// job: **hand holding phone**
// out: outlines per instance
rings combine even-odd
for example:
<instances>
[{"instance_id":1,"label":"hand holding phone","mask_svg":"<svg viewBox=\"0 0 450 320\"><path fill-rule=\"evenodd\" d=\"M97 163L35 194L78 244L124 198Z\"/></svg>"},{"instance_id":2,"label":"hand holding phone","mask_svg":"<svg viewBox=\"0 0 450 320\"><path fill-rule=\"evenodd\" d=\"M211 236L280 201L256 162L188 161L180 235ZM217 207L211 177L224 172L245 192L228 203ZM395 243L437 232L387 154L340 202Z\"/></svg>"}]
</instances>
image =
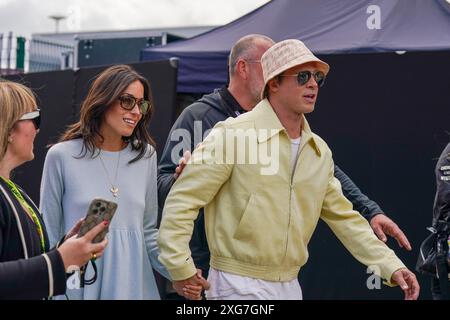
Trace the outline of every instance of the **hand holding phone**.
<instances>
[{"instance_id":1,"label":"hand holding phone","mask_svg":"<svg viewBox=\"0 0 450 320\"><path fill-rule=\"evenodd\" d=\"M78 238L83 236L90 230L100 223L104 221L108 221L108 227L97 235L92 242L97 243L101 242L105 237L109 230L109 226L117 208L117 204L114 202L99 198L94 198L90 204L87 214L81 226L78 234Z\"/></svg>"}]
</instances>

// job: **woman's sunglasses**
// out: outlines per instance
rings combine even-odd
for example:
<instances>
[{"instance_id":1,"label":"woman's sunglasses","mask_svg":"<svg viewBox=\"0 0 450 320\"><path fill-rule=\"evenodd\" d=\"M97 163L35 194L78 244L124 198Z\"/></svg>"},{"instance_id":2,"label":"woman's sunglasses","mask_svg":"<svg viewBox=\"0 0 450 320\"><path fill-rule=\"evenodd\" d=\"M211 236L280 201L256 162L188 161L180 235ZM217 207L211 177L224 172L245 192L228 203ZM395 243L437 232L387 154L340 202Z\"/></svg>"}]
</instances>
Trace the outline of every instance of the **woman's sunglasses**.
<instances>
[{"instance_id":1,"label":"woman's sunglasses","mask_svg":"<svg viewBox=\"0 0 450 320\"><path fill-rule=\"evenodd\" d=\"M325 81L325 75L322 71L318 71L313 73L310 71L302 71L297 74L293 75L279 75L282 76L293 76L297 77L297 81L299 85L303 86L304 85L309 81L311 77L314 77L314 79L319 87L322 87Z\"/></svg>"},{"instance_id":2,"label":"woman's sunglasses","mask_svg":"<svg viewBox=\"0 0 450 320\"><path fill-rule=\"evenodd\" d=\"M40 127L41 119L40 109L36 109L36 110L24 114L19 120L19 121L26 120L31 120L33 123L37 131Z\"/></svg>"},{"instance_id":3,"label":"woman's sunglasses","mask_svg":"<svg viewBox=\"0 0 450 320\"><path fill-rule=\"evenodd\" d=\"M151 107L151 105L149 101L142 99L139 100L133 96L129 95L123 95L118 98L120 102L120 106L124 109L130 111L133 109L136 104L137 104L140 111L142 115L144 115L148 112Z\"/></svg>"}]
</instances>

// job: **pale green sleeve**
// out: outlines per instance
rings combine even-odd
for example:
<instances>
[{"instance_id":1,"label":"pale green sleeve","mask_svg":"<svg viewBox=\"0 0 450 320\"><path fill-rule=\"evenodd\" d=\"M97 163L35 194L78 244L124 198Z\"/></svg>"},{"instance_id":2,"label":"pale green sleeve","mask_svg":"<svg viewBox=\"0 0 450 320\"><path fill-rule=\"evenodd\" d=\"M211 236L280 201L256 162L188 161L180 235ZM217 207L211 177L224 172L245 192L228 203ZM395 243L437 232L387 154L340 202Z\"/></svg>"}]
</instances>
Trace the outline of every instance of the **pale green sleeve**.
<instances>
[{"instance_id":1,"label":"pale green sleeve","mask_svg":"<svg viewBox=\"0 0 450 320\"><path fill-rule=\"evenodd\" d=\"M169 193L165 203L158 241L161 252L159 259L167 268L173 280L184 280L196 274L196 268L192 259L189 244L193 230L194 221L197 217L199 209L206 206L215 196L221 187L229 178L233 165L222 161L216 161L216 155L223 154L225 148L223 148L224 131L219 122L204 141L193 153L191 159Z\"/></svg>"}]
</instances>

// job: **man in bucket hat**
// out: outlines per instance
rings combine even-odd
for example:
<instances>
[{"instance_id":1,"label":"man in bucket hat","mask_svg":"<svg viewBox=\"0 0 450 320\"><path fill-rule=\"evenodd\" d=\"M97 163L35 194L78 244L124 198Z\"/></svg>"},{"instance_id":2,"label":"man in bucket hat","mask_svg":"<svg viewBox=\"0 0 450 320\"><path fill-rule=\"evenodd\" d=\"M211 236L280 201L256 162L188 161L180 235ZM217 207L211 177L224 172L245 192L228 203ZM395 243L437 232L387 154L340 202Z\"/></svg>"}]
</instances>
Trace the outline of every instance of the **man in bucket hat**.
<instances>
[{"instance_id":1,"label":"man in bucket hat","mask_svg":"<svg viewBox=\"0 0 450 320\"><path fill-rule=\"evenodd\" d=\"M197 273L189 249L193 223L201 207L205 207L205 223L211 254L211 267L208 279L212 287L206 293L208 299L302 299L302 293L296 275L308 258L307 246L319 219L323 219L352 254L364 264L378 267L380 274L388 284L400 284L405 293L405 299L417 299L420 288L413 273L408 270L389 248L374 235L368 223L352 207L351 203L343 196L340 184L333 174L334 167L331 152L325 142L311 131L303 114L313 111L319 88L324 82L330 66L314 56L300 40L285 40L270 47L262 57L262 66L264 78L263 100L251 111L237 118L232 118L218 124L201 145L193 153L190 163L172 187L165 204L158 242L161 249L160 259L167 267L173 280L180 281L191 277ZM243 148L235 148L234 140L242 138L242 132L254 132L252 141ZM270 155L275 161L275 171L264 171L266 162L259 158L267 149L271 150ZM236 161L234 151L245 159L258 159L257 163Z\"/></svg>"},{"instance_id":2,"label":"man in bucket hat","mask_svg":"<svg viewBox=\"0 0 450 320\"><path fill-rule=\"evenodd\" d=\"M225 120L229 117L234 117L251 110L261 101L261 92L264 86L264 81L261 63L261 58L264 52L273 45L274 41L266 36L258 34L249 34L239 39L232 47L229 57L229 85L216 89L212 93L207 94L184 109L172 127L163 151L158 168L158 204L163 207L168 193L189 158L190 153L216 123ZM411 251L411 247L407 238L400 228L387 216L377 203L367 197L343 171L335 163L334 172L336 178L340 181L343 193L352 203L355 210L359 212L367 219L378 238L385 242L387 241L386 235L394 237L400 246ZM202 208L194 225L194 229L190 247L195 264L207 278L209 267L210 254L206 238ZM183 152L187 157L182 157Z\"/></svg>"}]
</instances>

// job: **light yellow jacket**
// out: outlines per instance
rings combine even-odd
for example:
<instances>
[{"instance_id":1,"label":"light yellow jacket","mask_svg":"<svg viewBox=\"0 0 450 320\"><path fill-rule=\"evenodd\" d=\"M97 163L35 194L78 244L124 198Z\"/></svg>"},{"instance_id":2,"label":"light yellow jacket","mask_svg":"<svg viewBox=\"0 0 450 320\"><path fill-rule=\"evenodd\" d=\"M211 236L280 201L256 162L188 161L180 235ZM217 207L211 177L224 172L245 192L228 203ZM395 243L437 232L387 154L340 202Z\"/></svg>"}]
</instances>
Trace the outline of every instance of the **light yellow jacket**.
<instances>
[{"instance_id":1,"label":"light yellow jacket","mask_svg":"<svg viewBox=\"0 0 450 320\"><path fill-rule=\"evenodd\" d=\"M404 266L391 250L375 236L367 221L357 212L352 209L352 205L343 195L339 181L334 176L332 154L326 143L311 131L305 118L296 166L293 173L291 169L291 141L266 98L256 106L253 111L217 124L202 144L193 153L191 160L173 186L165 202L158 242L161 252L159 259L167 268L173 280L182 280L194 275L196 271L188 246L193 230L193 224L200 208L205 207L205 223L208 242L211 253L211 266L218 270L240 275L272 281L288 281L296 278L300 269L308 259L307 246L320 218L326 222L338 238L357 260L368 266L377 265L383 278L389 282L393 273ZM239 157L254 159L275 147L272 160L279 163L275 174L267 174L269 165L263 161L253 164L245 164ZM256 142L243 147L231 142L233 132L239 132L238 136L242 136L242 132L256 132ZM222 152L223 163L216 163Z\"/></svg>"}]
</instances>

